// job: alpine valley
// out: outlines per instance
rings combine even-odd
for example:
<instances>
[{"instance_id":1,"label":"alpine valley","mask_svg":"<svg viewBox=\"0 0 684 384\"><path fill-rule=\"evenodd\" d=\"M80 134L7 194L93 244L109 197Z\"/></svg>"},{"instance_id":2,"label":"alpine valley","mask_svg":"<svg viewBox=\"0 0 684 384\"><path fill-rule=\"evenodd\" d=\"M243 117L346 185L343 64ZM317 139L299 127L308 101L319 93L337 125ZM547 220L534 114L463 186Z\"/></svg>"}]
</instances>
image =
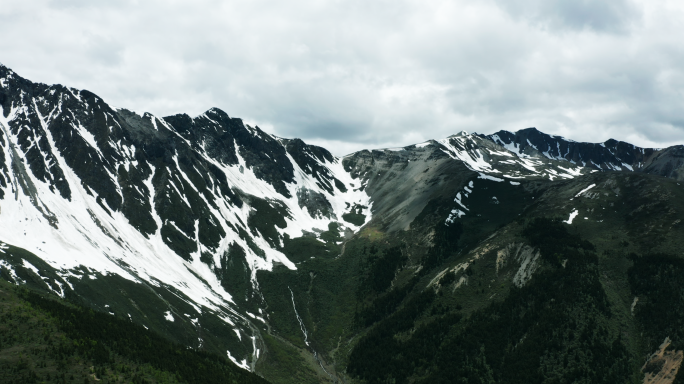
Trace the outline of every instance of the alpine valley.
<instances>
[{"instance_id":1,"label":"alpine valley","mask_svg":"<svg viewBox=\"0 0 684 384\"><path fill-rule=\"evenodd\" d=\"M264 383L684 383L684 373L679 373L684 351L684 145L655 150L613 140L598 144L575 142L531 128L488 135L464 133L401 148L360 151L338 159L325 149L298 140L276 137L214 108L194 118L185 114L162 117L112 107L92 92L31 82L0 64L0 376L3 382Z\"/></svg>"}]
</instances>

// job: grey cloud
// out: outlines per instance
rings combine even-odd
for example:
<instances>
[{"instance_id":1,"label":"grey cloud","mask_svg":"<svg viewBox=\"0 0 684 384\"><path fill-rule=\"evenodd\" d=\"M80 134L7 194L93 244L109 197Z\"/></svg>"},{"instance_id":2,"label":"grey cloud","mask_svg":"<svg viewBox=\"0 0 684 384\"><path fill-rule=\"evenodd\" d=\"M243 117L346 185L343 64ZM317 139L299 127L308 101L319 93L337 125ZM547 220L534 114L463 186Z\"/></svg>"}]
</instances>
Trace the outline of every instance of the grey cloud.
<instances>
[{"instance_id":1,"label":"grey cloud","mask_svg":"<svg viewBox=\"0 0 684 384\"><path fill-rule=\"evenodd\" d=\"M496 2L514 17L525 19L530 22L546 28L570 29L574 30L591 29L596 31L616 33L628 31L632 25L640 19L640 13L636 5L630 0L601 1L597 0L500 0Z\"/></svg>"},{"instance_id":2,"label":"grey cloud","mask_svg":"<svg viewBox=\"0 0 684 384\"><path fill-rule=\"evenodd\" d=\"M124 45L110 37L95 35L89 35L84 43L86 54L94 61L106 66L117 66L121 64L125 49Z\"/></svg>"},{"instance_id":3,"label":"grey cloud","mask_svg":"<svg viewBox=\"0 0 684 384\"><path fill-rule=\"evenodd\" d=\"M214 106L282 137L298 137L316 143L332 145L336 154L367 147L399 146L448 135L463 130L487 133L502 129L514 130L531 126L577 140L602 141L612 137L645 145L661 145L684 141L682 122L684 74L684 48L677 38L684 34L683 11L652 3L539 1L523 2L438 1L429 4L412 1L373 2L237 1L118 2L116 6L96 6L74 0L66 9L46 0L0 10L0 34L16 38L0 40L0 60L22 75L36 81L65 84L93 91L114 105L164 116L177 113L199 114Z\"/></svg>"}]
</instances>

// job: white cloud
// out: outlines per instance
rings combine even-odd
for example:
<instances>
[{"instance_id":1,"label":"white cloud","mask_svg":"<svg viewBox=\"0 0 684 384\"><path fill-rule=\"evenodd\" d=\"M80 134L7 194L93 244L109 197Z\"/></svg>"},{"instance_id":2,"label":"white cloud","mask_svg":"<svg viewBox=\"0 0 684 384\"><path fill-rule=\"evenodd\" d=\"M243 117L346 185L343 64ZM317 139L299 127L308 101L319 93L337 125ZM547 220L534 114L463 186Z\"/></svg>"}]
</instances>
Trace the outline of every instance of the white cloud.
<instances>
[{"instance_id":1,"label":"white cloud","mask_svg":"<svg viewBox=\"0 0 684 384\"><path fill-rule=\"evenodd\" d=\"M578 140L603 141L611 137L644 145L664 146L684 142L684 67L684 47L679 41L684 33L684 11L679 2L585 1L434 1L246 1L122 1L105 3L43 0L18 2L0 7L0 61L34 82L60 83L92 91L114 105L164 115L186 112L193 116L215 106L284 137L300 137L309 142L327 144L338 155L361 148L398 146L445 136L463 130L487 133L502 129L515 130L531 126Z\"/></svg>"}]
</instances>

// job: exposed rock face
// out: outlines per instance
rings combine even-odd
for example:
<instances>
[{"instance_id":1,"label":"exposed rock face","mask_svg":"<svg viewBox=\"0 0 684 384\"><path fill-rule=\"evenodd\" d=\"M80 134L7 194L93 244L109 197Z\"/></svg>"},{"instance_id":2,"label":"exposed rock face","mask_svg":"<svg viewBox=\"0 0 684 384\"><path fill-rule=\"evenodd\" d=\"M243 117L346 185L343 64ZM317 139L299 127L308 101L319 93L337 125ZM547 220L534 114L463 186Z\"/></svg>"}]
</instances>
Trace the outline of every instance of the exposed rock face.
<instances>
[{"instance_id":1,"label":"exposed rock face","mask_svg":"<svg viewBox=\"0 0 684 384\"><path fill-rule=\"evenodd\" d=\"M324 195L315 191L305 188L297 190L297 197L300 207L304 208L304 206L313 218L327 218L331 219L335 218L333 210L331 205Z\"/></svg>"},{"instance_id":2,"label":"exposed rock face","mask_svg":"<svg viewBox=\"0 0 684 384\"><path fill-rule=\"evenodd\" d=\"M301 139L279 139L284 146L287 152L302 170L306 172L316 179L316 185L330 193L334 193L334 189L344 192L347 192L347 187L331 173L329 169L320 164L334 161L334 158L330 152L323 148L305 144Z\"/></svg>"},{"instance_id":3,"label":"exposed rock face","mask_svg":"<svg viewBox=\"0 0 684 384\"><path fill-rule=\"evenodd\" d=\"M513 133L506 131L500 131L494 134L485 136L495 142L509 148L531 156L543 156L556 159L564 159L573 163L597 169L608 170L626 170L632 167L640 168L654 153L655 149L645 149L637 147L628 143L616 141L611 139L604 143L584 143L567 140L562 137L549 135L539 131L535 128L527 128Z\"/></svg>"},{"instance_id":4,"label":"exposed rock face","mask_svg":"<svg viewBox=\"0 0 684 384\"><path fill-rule=\"evenodd\" d=\"M534 272L538 269L540 256L539 250L533 248L523 243L512 243L497 251L496 262L496 267L497 275L499 270L505 267L510 261L514 261L519 266L512 279L514 285L518 287L522 287L531 279Z\"/></svg>"},{"instance_id":5,"label":"exposed rock face","mask_svg":"<svg viewBox=\"0 0 684 384\"><path fill-rule=\"evenodd\" d=\"M657 152L643 169L643 172L676 179L679 180L684 180L684 146L679 145L667 148Z\"/></svg>"},{"instance_id":6,"label":"exposed rock face","mask_svg":"<svg viewBox=\"0 0 684 384\"><path fill-rule=\"evenodd\" d=\"M669 384L673 383L684 359L684 351L667 350L671 343L670 339L666 338L659 348L647 361L642 368L641 371L645 373L643 384Z\"/></svg>"},{"instance_id":7,"label":"exposed rock face","mask_svg":"<svg viewBox=\"0 0 684 384\"><path fill-rule=\"evenodd\" d=\"M643 148L624 142L611 139L603 143L595 143L577 142L558 136L548 135L534 128L527 128L516 132L500 131L491 135L482 136L515 152L533 157L545 157L551 159L561 159L590 168L600 170L620 170L639 171L682 180L684 174L681 169L684 165L684 146L675 146L663 149Z\"/></svg>"},{"instance_id":8,"label":"exposed rock face","mask_svg":"<svg viewBox=\"0 0 684 384\"><path fill-rule=\"evenodd\" d=\"M401 151L379 150L357 152L344 158L343 163L346 169L352 176L360 181L358 187L366 186L364 191L370 195L373 203L374 215L378 217L378 224L386 226L391 230L406 229L417 215L421 212L429 200L442 196L446 199L451 190L471 176L471 171L460 162L456 162L432 144L423 148L411 147Z\"/></svg>"}]
</instances>

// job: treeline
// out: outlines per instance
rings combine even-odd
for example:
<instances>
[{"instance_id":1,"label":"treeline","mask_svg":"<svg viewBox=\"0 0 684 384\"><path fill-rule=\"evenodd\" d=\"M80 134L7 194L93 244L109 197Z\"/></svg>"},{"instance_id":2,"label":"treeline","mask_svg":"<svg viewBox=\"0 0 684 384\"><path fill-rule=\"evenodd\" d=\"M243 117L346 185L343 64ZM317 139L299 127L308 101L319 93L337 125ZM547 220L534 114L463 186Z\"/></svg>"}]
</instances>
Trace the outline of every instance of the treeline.
<instances>
[{"instance_id":1,"label":"treeline","mask_svg":"<svg viewBox=\"0 0 684 384\"><path fill-rule=\"evenodd\" d=\"M348 370L353 376L369 383L505 383L509 384L552 383L626 383L635 380L635 368L640 362L634 362L617 332L610 331L611 314L606 296L599 279L598 260L592 244L568 232L567 225L548 219L537 219L528 224L523 232L526 241L540 248L546 262L523 288L512 287L509 295L502 301L493 303L464 319L456 310L437 317L430 315L437 306L432 287L408 299L398 311L376 324L357 344L350 354Z\"/></svg>"},{"instance_id":2,"label":"treeline","mask_svg":"<svg viewBox=\"0 0 684 384\"><path fill-rule=\"evenodd\" d=\"M383 319L395 311L418 282L419 278L416 276L409 281L409 283L395 289L391 290L385 294L378 297L369 304L362 307L356 311L354 319L354 325L358 328L365 328Z\"/></svg>"},{"instance_id":3,"label":"treeline","mask_svg":"<svg viewBox=\"0 0 684 384\"><path fill-rule=\"evenodd\" d=\"M78 356L79 360L90 360L95 366L95 374L108 372L114 370L121 359L134 362L134 365L147 365L176 377L180 382L195 383L266 383L265 380L254 374L241 369L222 356L195 350L173 343L141 326L117 317L70 304L66 305L52 298L45 297L32 291L22 290L19 297L29 303L32 307L44 313L55 321L58 328L72 342L55 345L55 351L58 357ZM132 375L135 382L146 382L143 378ZM127 367L118 367L118 371L125 372Z\"/></svg>"},{"instance_id":4,"label":"treeline","mask_svg":"<svg viewBox=\"0 0 684 384\"><path fill-rule=\"evenodd\" d=\"M570 234L562 223L545 219L537 219L528 225L523 233L529 242L539 247L548 263L522 288L513 287L507 298L471 315L463 329L450 337L443 343L434 368L425 382L440 383L473 382L478 378L486 378L483 382L510 383L629 383L633 372L633 362L619 335L608 332L611 314L606 296L599 279L597 255L591 250L593 246Z\"/></svg>"},{"instance_id":5,"label":"treeline","mask_svg":"<svg viewBox=\"0 0 684 384\"><path fill-rule=\"evenodd\" d=\"M417 276L402 285L388 291L396 274L408 261L407 257L403 255L401 248L397 246L380 251L375 245L363 248L359 270L362 278L357 289L357 300L362 304L356 311L354 319L354 326L363 328L371 325L393 313L401 304L413 289L419 279L455 253L460 238L463 232L462 224L458 222L447 225L440 221L434 227L433 245L428 250L426 255L422 261L422 267ZM373 298L369 303L368 297Z\"/></svg>"},{"instance_id":6,"label":"treeline","mask_svg":"<svg viewBox=\"0 0 684 384\"><path fill-rule=\"evenodd\" d=\"M119 355L110 355L109 363L96 366L93 360L77 353L74 348L75 342L59 329L59 321L41 308L37 308L19 297L18 292L25 288L19 288L0 280L0 382L11 384L46 383L60 383L125 382L137 384L175 384L183 381L174 373L160 370L149 365L125 359Z\"/></svg>"},{"instance_id":7,"label":"treeline","mask_svg":"<svg viewBox=\"0 0 684 384\"><path fill-rule=\"evenodd\" d=\"M395 336L412 328L416 320L429 306L435 298L434 291L428 290L410 299L400 310L383 320L370 330L358 343L352 351L349 358L348 371L353 375L362 378L370 383L383 383L393 379L408 378L412 373L413 364L406 364L408 359L418 351L407 347L407 343L399 341ZM423 344L428 343L429 338L422 340ZM425 356L414 356L420 358Z\"/></svg>"},{"instance_id":8,"label":"treeline","mask_svg":"<svg viewBox=\"0 0 684 384\"><path fill-rule=\"evenodd\" d=\"M446 225L444 222L438 222L434 227L433 245L429 250L422 264L423 266L421 273L425 274L437 266L443 261L454 254L458 250L459 241L463 233L463 227L460 221Z\"/></svg>"}]
</instances>

